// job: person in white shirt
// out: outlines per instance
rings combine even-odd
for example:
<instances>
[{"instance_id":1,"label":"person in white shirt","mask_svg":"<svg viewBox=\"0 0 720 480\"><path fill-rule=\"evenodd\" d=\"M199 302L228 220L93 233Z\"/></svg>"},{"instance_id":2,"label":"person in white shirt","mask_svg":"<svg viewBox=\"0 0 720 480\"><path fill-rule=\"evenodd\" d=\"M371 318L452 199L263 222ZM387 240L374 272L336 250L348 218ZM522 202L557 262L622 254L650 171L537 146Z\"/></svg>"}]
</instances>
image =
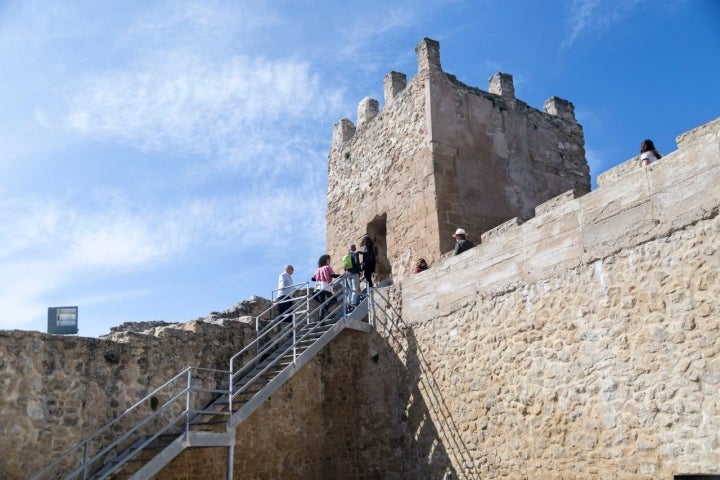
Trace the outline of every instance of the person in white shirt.
<instances>
[{"instance_id":1,"label":"person in white shirt","mask_svg":"<svg viewBox=\"0 0 720 480\"><path fill-rule=\"evenodd\" d=\"M283 314L291 307L291 297L294 292L293 281L291 276L294 271L294 267L288 263L284 268L278 278L278 296L277 300L278 316Z\"/></svg>"},{"instance_id":2,"label":"person in white shirt","mask_svg":"<svg viewBox=\"0 0 720 480\"><path fill-rule=\"evenodd\" d=\"M640 164L644 167L657 160L661 158L661 154L656 150L652 140L647 139L641 142L640 151Z\"/></svg>"}]
</instances>

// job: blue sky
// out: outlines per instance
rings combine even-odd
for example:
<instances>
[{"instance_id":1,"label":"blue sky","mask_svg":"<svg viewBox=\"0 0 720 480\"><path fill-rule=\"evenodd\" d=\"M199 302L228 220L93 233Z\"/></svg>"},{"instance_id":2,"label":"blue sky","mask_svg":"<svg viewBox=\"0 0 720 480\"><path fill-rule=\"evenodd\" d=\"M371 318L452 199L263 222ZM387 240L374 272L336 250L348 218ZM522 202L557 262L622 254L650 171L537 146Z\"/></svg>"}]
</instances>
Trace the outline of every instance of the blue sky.
<instances>
[{"instance_id":1,"label":"blue sky","mask_svg":"<svg viewBox=\"0 0 720 480\"><path fill-rule=\"evenodd\" d=\"M187 321L231 306L254 295L269 297L284 263L296 265L295 281L308 280L325 245L327 159L333 124L344 116L354 121L358 102L367 95L382 102L382 77L392 69L414 77L417 70L414 48L424 36L440 41L442 68L467 84L487 90L487 79L497 71L513 74L517 97L538 109L553 94L571 101L584 130L592 177L637 154L640 140L651 137L663 154L675 150L675 136L720 116L720 2L712 0L664 0L486 1L479 0L365 1L170 1L0 0L0 329L47 330L47 306L79 305L80 335L97 336L126 321Z\"/></svg>"}]
</instances>

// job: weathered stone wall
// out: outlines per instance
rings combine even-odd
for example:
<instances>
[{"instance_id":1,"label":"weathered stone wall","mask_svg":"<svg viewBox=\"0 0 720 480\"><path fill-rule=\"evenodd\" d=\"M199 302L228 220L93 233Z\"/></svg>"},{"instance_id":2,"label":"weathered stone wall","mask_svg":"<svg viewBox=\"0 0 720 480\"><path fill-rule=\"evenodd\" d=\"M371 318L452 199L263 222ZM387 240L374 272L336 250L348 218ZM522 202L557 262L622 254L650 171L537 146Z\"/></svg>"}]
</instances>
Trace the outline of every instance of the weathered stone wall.
<instances>
[{"instance_id":1,"label":"weathered stone wall","mask_svg":"<svg viewBox=\"0 0 720 480\"><path fill-rule=\"evenodd\" d=\"M720 473L720 189L720 140L717 127L710 124L691 132L692 141L679 143L680 149L647 168L636 169L580 199L568 194L539 207L536 217L524 223L512 222L486 234L483 244L459 256L447 258L427 271L403 280L402 316L428 363L423 375L436 383L474 463L464 471L472 478L670 478L677 473ZM445 419L432 416L437 425Z\"/></svg>"},{"instance_id":2,"label":"weathered stone wall","mask_svg":"<svg viewBox=\"0 0 720 480\"><path fill-rule=\"evenodd\" d=\"M345 332L286 384L237 431L235 478L334 479L498 478L669 478L678 473L720 473L720 202L720 119L678 137L679 150L646 168L626 169L589 194L577 188L536 207L533 219L512 219L483 234L479 246L457 257L438 257L430 270L414 276L397 275L390 314L397 324L381 319L378 333ZM0 451L0 479L21 479L38 469L188 365L226 369L228 358L253 338L252 328L238 321L196 321L181 325L156 327L154 335L125 332L100 340L25 332L0 332ZM435 126L429 125L427 84L421 74L405 86L396 73L385 90L395 96L377 116L373 102L365 101L357 132L347 121L337 125L331 158L331 172L346 171L354 187L340 186L340 177L331 178L329 222L349 221L328 228L340 253L369 226L386 232L386 263L397 274L413 256L425 255L427 245L442 246L438 183L439 155L455 155L441 142L426 140ZM226 462L221 448L186 451L161 473L160 478L222 478ZM509 84L500 76L499 98L509 103ZM557 118L567 122L568 112L560 109ZM388 137L384 129L404 133Z\"/></svg>"},{"instance_id":3,"label":"weathered stone wall","mask_svg":"<svg viewBox=\"0 0 720 480\"><path fill-rule=\"evenodd\" d=\"M572 103L553 97L547 101L543 112L515 99L511 75L499 74L490 79L489 93L466 85L441 70L438 42L426 39L417 46L418 74L406 84L402 75L392 71L386 78L384 108L379 112L376 103L364 98L359 107L357 128L347 119L335 125L329 160L327 233L327 248L337 266L350 243L357 243L363 234L369 233L378 245L378 273L381 278L391 275L398 280L410 272L415 260L422 256L432 263L455 245L451 234L461 225L475 241L486 231L513 217L531 217L535 206L569 189L584 193L590 190L589 170L585 160L582 128L575 121Z\"/></svg>"},{"instance_id":4,"label":"weathered stone wall","mask_svg":"<svg viewBox=\"0 0 720 480\"><path fill-rule=\"evenodd\" d=\"M432 157L427 137L424 88L422 81L413 80L387 104L384 110L370 122L360 125L352 137L345 141L334 140L329 157L327 229L327 248L337 269L350 243L358 243L370 224L381 224L371 229L382 233L372 235L378 244L378 273L386 276L391 270L385 245L399 246L400 239L405 239L407 253L424 252L428 247L439 252L438 238L427 233L438 231ZM415 219L412 223L398 221L404 211ZM345 120L335 126L336 131L349 121ZM407 255L400 261L406 261L413 257Z\"/></svg>"},{"instance_id":5,"label":"weathered stone wall","mask_svg":"<svg viewBox=\"0 0 720 480\"><path fill-rule=\"evenodd\" d=\"M381 335L345 331L255 412L237 431L234 462L235 478L252 479L268 478L299 479L441 478L440 472L452 472L452 464L434 426L428 421L428 410L412 379L419 377ZM229 320L226 316L251 312L239 307L185 324L145 325L149 330L137 331L142 325L128 324L105 339L50 335L34 332L0 331L0 383L4 391L0 401L0 451L0 480L21 480L36 472L189 365L226 370L229 358L255 337L251 317ZM227 450L220 448L187 449L156 476L161 479L225 478ZM257 313L265 308L250 301Z\"/></svg>"},{"instance_id":6,"label":"weathered stone wall","mask_svg":"<svg viewBox=\"0 0 720 480\"><path fill-rule=\"evenodd\" d=\"M134 333L113 334L112 338L100 339L49 335L35 332L0 331L0 450L0 479L24 479L67 451L71 447L101 427L188 366L221 369L227 369L227 360L254 337L254 327L238 321L227 321L217 324L201 321L191 322L158 328L154 335Z\"/></svg>"}]
</instances>

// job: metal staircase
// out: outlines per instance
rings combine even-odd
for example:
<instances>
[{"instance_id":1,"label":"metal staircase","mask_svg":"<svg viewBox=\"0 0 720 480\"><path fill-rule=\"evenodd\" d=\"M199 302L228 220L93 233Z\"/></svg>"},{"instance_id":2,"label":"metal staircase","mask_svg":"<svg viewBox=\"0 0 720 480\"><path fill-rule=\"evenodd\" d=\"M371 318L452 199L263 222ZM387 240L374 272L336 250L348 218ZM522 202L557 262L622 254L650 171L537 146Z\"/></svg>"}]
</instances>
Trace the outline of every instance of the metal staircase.
<instances>
[{"instance_id":1,"label":"metal staircase","mask_svg":"<svg viewBox=\"0 0 720 480\"><path fill-rule=\"evenodd\" d=\"M188 367L131 407L118 417L76 445L63 455L33 476L30 480L57 479L101 480L107 478L123 478L138 480L150 478L187 448L216 447L227 449L227 476L232 479L233 458L236 428L345 328L367 332L372 331L372 290L368 296L358 294L362 300L358 306L350 306L347 301L350 296L347 282L336 282L341 286L322 306L317 303L308 285L304 284L305 294L295 296L291 307L282 315L265 322L261 318L271 318L272 307L256 317L256 339L231 358L228 371ZM318 317L323 306L329 311L323 319Z\"/></svg>"}]
</instances>

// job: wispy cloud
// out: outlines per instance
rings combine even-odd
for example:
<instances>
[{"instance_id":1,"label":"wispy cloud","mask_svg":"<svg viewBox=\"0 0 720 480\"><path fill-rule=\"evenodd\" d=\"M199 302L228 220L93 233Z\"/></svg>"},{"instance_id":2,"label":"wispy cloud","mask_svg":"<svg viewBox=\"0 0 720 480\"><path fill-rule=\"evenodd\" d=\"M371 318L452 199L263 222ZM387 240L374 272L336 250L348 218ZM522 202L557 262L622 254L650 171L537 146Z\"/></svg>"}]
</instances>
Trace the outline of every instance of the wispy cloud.
<instances>
[{"instance_id":1,"label":"wispy cloud","mask_svg":"<svg viewBox=\"0 0 720 480\"><path fill-rule=\"evenodd\" d=\"M239 144L252 151L254 145L265 147L263 139L270 140L280 125L290 126L322 117L335 109L343 92L322 85L307 63L295 60L271 60L260 58L232 57L219 64L206 63L202 58L179 53L145 60L136 70L110 71L81 80L70 97L66 111L60 118L60 125L79 135L126 143L141 150L170 152L181 155L201 155L207 157L237 158ZM243 156L242 160L247 161L254 157Z\"/></svg>"},{"instance_id":2,"label":"wispy cloud","mask_svg":"<svg viewBox=\"0 0 720 480\"><path fill-rule=\"evenodd\" d=\"M261 185L235 195L202 199L196 198L167 208L146 210L125 200L120 202L121 208L92 209L82 210L70 203L30 201L24 198L0 203L0 215L5 219L0 228L0 303L4 309L3 328L18 327L44 309L52 293L80 279L102 278L124 272L153 269L164 264L181 264L188 253L221 250L226 253L269 244L278 249L288 248L288 241L312 244L324 224L324 205L321 197L310 195L310 185L293 191ZM96 294L94 302L110 301L128 293Z\"/></svg>"},{"instance_id":3,"label":"wispy cloud","mask_svg":"<svg viewBox=\"0 0 720 480\"><path fill-rule=\"evenodd\" d=\"M567 32L560 46L561 50L571 47L581 37L591 34L602 34L623 18L643 0L568 0L566 9L570 15L566 18Z\"/></svg>"}]
</instances>

